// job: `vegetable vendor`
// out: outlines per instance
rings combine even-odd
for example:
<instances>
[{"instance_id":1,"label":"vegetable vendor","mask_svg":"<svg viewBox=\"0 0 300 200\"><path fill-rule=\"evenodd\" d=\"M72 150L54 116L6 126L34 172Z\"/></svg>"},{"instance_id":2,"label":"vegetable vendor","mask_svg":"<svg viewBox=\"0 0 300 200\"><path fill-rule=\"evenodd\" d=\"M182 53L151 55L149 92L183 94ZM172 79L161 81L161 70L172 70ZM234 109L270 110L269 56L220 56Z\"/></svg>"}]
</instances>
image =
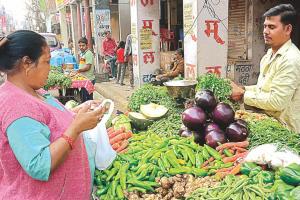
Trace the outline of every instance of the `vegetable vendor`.
<instances>
[{"instance_id":1,"label":"vegetable vendor","mask_svg":"<svg viewBox=\"0 0 300 200\"><path fill-rule=\"evenodd\" d=\"M82 74L90 80L93 84L94 86L95 82L95 78L94 61L94 56L92 52L88 47L88 40L84 37L78 41L78 45L81 52L80 54L79 63L79 69L77 72ZM93 100L93 93L89 94L87 90L85 88L81 88L80 93L81 98L82 102L88 101L89 100Z\"/></svg>"},{"instance_id":2,"label":"vegetable vendor","mask_svg":"<svg viewBox=\"0 0 300 200\"><path fill-rule=\"evenodd\" d=\"M175 54L175 59L171 64L171 71L167 72L163 74L159 75L156 76L156 80L160 85L164 82L168 81L175 78L179 76L184 77L184 52L182 48L180 48L176 50L174 56Z\"/></svg>"},{"instance_id":3,"label":"vegetable vendor","mask_svg":"<svg viewBox=\"0 0 300 200\"><path fill-rule=\"evenodd\" d=\"M1 109L0 122L0 199L22 199L26 200L45 199L78 199L83 200L90 199L91 194L94 166L93 152L89 149L88 140L84 141L81 132L96 127L106 109L98 109L94 111L88 111L89 107L87 103L80 105L74 109L74 113L69 111L53 97L40 90L46 83L50 68L50 50L44 37L32 31L20 30L0 39L0 72L7 73L7 80L0 86L0 105Z\"/></svg>"},{"instance_id":4,"label":"vegetable vendor","mask_svg":"<svg viewBox=\"0 0 300 200\"><path fill-rule=\"evenodd\" d=\"M260 74L256 85L241 87L232 82L232 100L240 100L243 98L245 104L262 110L266 113L276 118L289 129L294 131L300 133L300 53L299 49L291 42L291 35L296 23L296 12L294 8L291 4L280 4L268 10L263 16L265 18L264 23L264 30L263 32L265 43L271 47L261 61L260 66Z\"/></svg>"}]
</instances>

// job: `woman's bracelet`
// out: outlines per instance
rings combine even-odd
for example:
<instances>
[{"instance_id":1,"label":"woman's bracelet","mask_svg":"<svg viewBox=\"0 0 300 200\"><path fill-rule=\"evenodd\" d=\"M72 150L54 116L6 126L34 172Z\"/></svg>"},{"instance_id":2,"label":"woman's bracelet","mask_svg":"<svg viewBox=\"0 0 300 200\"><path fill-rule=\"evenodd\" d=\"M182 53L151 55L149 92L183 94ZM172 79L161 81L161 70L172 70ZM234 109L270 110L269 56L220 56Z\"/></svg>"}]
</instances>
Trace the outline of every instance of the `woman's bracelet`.
<instances>
[{"instance_id":1,"label":"woman's bracelet","mask_svg":"<svg viewBox=\"0 0 300 200\"><path fill-rule=\"evenodd\" d=\"M74 142L72 138L64 134L61 136L61 137L66 140L69 145L71 150L74 148Z\"/></svg>"}]
</instances>

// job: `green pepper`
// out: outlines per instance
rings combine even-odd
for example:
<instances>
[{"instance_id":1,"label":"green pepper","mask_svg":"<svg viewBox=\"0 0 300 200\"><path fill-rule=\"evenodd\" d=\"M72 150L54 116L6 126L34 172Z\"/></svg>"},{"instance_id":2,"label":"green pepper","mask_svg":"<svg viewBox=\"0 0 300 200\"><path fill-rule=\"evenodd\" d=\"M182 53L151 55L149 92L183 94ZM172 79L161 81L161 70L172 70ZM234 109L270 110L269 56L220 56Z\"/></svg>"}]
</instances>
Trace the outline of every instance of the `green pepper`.
<instances>
[{"instance_id":1,"label":"green pepper","mask_svg":"<svg viewBox=\"0 0 300 200\"><path fill-rule=\"evenodd\" d=\"M223 152L227 157L232 157L233 155L228 149L224 149Z\"/></svg>"},{"instance_id":2,"label":"green pepper","mask_svg":"<svg viewBox=\"0 0 300 200\"><path fill-rule=\"evenodd\" d=\"M251 178L257 175L262 169L260 166L256 166L258 167L253 168L249 174L250 179Z\"/></svg>"},{"instance_id":3,"label":"green pepper","mask_svg":"<svg viewBox=\"0 0 300 200\"><path fill-rule=\"evenodd\" d=\"M242 163L240 171L241 173L248 176L253 169L259 166L256 166L258 165L252 162L244 162L246 163Z\"/></svg>"},{"instance_id":4,"label":"green pepper","mask_svg":"<svg viewBox=\"0 0 300 200\"><path fill-rule=\"evenodd\" d=\"M194 153L189 147L183 146L180 145L181 148L187 153L188 157L192 164L193 165L195 165L195 161L196 161Z\"/></svg>"},{"instance_id":5,"label":"green pepper","mask_svg":"<svg viewBox=\"0 0 300 200\"><path fill-rule=\"evenodd\" d=\"M259 177L257 178L261 181L260 182L266 183L264 184L270 183L274 183L274 173L269 171L262 171L258 173L256 177Z\"/></svg>"},{"instance_id":6,"label":"green pepper","mask_svg":"<svg viewBox=\"0 0 300 200\"><path fill-rule=\"evenodd\" d=\"M158 159L157 163L158 161L158 165L160 169L162 172L166 172L165 166L164 166L161 158L159 159Z\"/></svg>"},{"instance_id":7,"label":"green pepper","mask_svg":"<svg viewBox=\"0 0 300 200\"><path fill-rule=\"evenodd\" d=\"M111 185L111 192L112 196L116 196L116 190L118 183L118 181L114 180Z\"/></svg>"},{"instance_id":8,"label":"green pepper","mask_svg":"<svg viewBox=\"0 0 300 200\"><path fill-rule=\"evenodd\" d=\"M193 168L192 171L192 172L195 176L202 177L206 176L208 174L206 170L197 168Z\"/></svg>"},{"instance_id":9,"label":"green pepper","mask_svg":"<svg viewBox=\"0 0 300 200\"><path fill-rule=\"evenodd\" d=\"M108 184L107 186L101 189L97 189L96 194L97 197L99 197L104 194L107 193L109 186Z\"/></svg>"},{"instance_id":10,"label":"green pepper","mask_svg":"<svg viewBox=\"0 0 300 200\"><path fill-rule=\"evenodd\" d=\"M192 169L188 167L179 167L177 168L170 168L168 172L170 175L183 174L190 174L192 173Z\"/></svg>"},{"instance_id":11,"label":"green pepper","mask_svg":"<svg viewBox=\"0 0 300 200\"><path fill-rule=\"evenodd\" d=\"M125 198L124 197L124 195L122 189L120 185L118 185L116 189L116 193L118 198L121 199Z\"/></svg>"},{"instance_id":12,"label":"green pepper","mask_svg":"<svg viewBox=\"0 0 300 200\"><path fill-rule=\"evenodd\" d=\"M207 145L205 143L204 146L208 153L217 160L221 160L222 158L222 157L219 152Z\"/></svg>"},{"instance_id":13,"label":"green pepper","mask_svg":"<svg viewBox=\"0 0 300 200\"><path fill-rule=\"evenodd\" d=\"M120 179L120 184L122 189L125 190L126 188L126 180L127 176L126 173L128 169L129 166L130 165L126 164L121 168Z\"/></svg>"},{"instance_id":14,"label":"green pepper","mask_svg":"<svg viewBox=\"0 0 300 200\"><path fill-rule=\"evenodd\" d=\"M106 180L108 183L110 179L116 174L117 174L118 170L117 168L113 168L109 173Z\"/></svg>"},{"instance_id":15,"label":"green pepper","mask_svg":"<svg viewBox=\"0 0 300 200\"><path fill-rule=\"evenodd\" d=\"M300 186L299 186L295 188L290 192L290 196L292 200L299 200L300 198Z\"/></svg>"},{"instance_id":16,"label":"green pepper","mask_svg":"<svg viewBox=\"0 0 300 200\"><path fill-rule=\"evenodd\" d=\"M284 181L280 180L276 180L274 185L272 189L273 189L274 193L275 199L284 200L291 200L290 193L295 187L287 184Z\"/></svg>"},{"instance_id":17,"label":"green pepper","mask_svg":"<svg viewBox=\"0 0 300 200\"><path fill-rule=\"evenodd\" d=\"M148 184L144 181L140 181L132 179L127 181L129 182L127 183L129 183L135 186L144 188L145 189L148 191L154 192L154 190L151 185Z\"/></svg>"},{"instance_id":18,"label":"green pepper","mask_svg":"<svg viewBox=\"0 0 300 200\"><path fill-rule=\"evenodd\" d=\"M151 181L155 181L155 177L156 177L159 170L160 169L156 166L154 166L152 172L151 172L149 180Z\"/></svg>"},{"instance_id":19,"label":"green pepper","mask_svg":"<svg viewBox=\"0 0 300 200\"><path fill-rule=\"evenodd\" d=\"M295 186L300 184L300 165L293 163L288 166L281 169L279 174L281 179L285 182L290 185L295 185Z\"/></svg>"},{"instance_id":20,"label":"green pepper","mask_svg":"<svg viewBox=\"0 0 300 200\"><path fill-rule=\"evenodd\" d=\"M210 157L210 156L206 148L203 148L202 153L204 160L208 160Z\"/></svg>"},{"instance_id":21,"label":"green pepper","mask_svg":"<svg viewBox=\"0 0 300 200\"><path fill-rule=\"evenodd\" d=\"M172 152L174 151L169 151L166 153L166 157L168 161L172 167L177 168L181 166L177 163L177 159L174 153Z\"/></svg>"}]
</instances>

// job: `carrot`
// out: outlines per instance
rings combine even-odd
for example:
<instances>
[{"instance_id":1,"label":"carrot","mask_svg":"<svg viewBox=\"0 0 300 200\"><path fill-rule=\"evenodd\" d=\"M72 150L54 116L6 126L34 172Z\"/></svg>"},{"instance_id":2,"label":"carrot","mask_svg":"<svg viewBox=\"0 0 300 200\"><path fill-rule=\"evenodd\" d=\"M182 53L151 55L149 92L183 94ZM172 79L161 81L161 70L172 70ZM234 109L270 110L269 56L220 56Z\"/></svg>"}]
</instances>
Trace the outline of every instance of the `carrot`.
<instances>
[{"instance_id":1,"label":"carrot","mask_svg":"<svg viewBox=\"0 0 300 200\"><path fill-rule=\"evenodd\" d=\"M209 163L214 161L214 157L211 157L201 165L201 169L202 168L206 167Z\"/></svg>"},{"instance_id":2,"label":"carrot","mask_svg":"<svg viewBox=\"0 0 300 200\"><path fill-rule=\"evenodd\" d=\"M228 149L232 148L233 147L238 147L245 148L249 146L249 141L245 140L247 141L239 142L233 142L225 143L217 147L216 148L217 151L222 150L227 148Z\"/></svg>"},{"instance_id":3,"label":"carrot","mask_svg":"<svg viewBox=\"0 0 300 200\"><path fill-rule=\"evenodd\" d=\"M120 148L121 144L120 146L120 142L118 143L114 143L112 146L113 149L115 150L119 148Z\"/></svg>"},{"instance_id":4,"label":"carrot","mask_svg":"<svg viewBox=\"0 0 300 200\"><path fill-rule=\"evenodd\" d=\"M228 172L232 170L235 166L230 166L232 167L218 169L216 172Z\"/></svg>"},{"instance_id":5,"label":"carrot","mask_svg":"<svg viewBox=\"0 0 300 200\"><path fill-rule=\"evenodd\" d=\"M114 130L114 128L113 127L109 127L107 130L108 133Z\"/></svg>"},{"instance_id":6,"label":"carrot","mask_svg":"<svg viewBox=\"0 0 300 200\"><path fill-rule=\"evenodd\" d=\"M128 132L124 132L126 133L122 133L116 136L110 140L110 143L113 144L117 142L122 141L122 140L130 138L132 135L132 133Z\"/></svg>"},{"instance_id":7,"label":"carrot","mask_svg":"<svg viewBox=\"0 0 300 200\"><path fill-rule=\"evenodd\" d=\"M238 153L242 153L247 151L248 150L240 147L234 147L234 148Z\"/></svg>"},{"instance_id":8,"label":"carrot","mask_svg":"<svg viewBox=\"0 0 300 200\"><path fill-rule=\"evenodd\" d=\"M237 159L242 158L246 156L248 152L242 152L244 153L239 153L231 157L226 157L221 160L225 163L231 162L235 162Z\"/></svg>"},{"instance_id":9,"label":"carrot","mask_svg":"<svg viewBox=\"0 0 300 200\"><path fill-rule=\"evenodd\" d=\"M235 175L239 173L241 168L241 164L236 165L229 173L230 174L231 174Z\"/></svg>"},{"instance_id":10,"label":"carrot","mask_svg":"<svg viewBox=\"0 0 300 200\"><path fill-rule=\"evenodd\" d=\"M115 151L119 152L123 150L127 147L129 143L128 140L124 140L121 144L120 147Z\"/></svg>"},{"instance_id":11,"label":"carrot","mask_svg":"<svg viewBox=\"0 0 300 200\"><path fill-rule=\"evenodd\" d=\"M111 139L124 132L120 129L121 130L117 130L113 132L109 135L109 139Z\"/></svg>"},{"instance_id":12,"label":"carrot","mask_svg":"<svg viewBox=\"0 0 300 200\"><path fill-rule=\"evenodd\" d=\"M128 151L128 148L125 149L121 151L117 153L120 153L118 154L125 153Z\"/></svg>"}]
</instances>

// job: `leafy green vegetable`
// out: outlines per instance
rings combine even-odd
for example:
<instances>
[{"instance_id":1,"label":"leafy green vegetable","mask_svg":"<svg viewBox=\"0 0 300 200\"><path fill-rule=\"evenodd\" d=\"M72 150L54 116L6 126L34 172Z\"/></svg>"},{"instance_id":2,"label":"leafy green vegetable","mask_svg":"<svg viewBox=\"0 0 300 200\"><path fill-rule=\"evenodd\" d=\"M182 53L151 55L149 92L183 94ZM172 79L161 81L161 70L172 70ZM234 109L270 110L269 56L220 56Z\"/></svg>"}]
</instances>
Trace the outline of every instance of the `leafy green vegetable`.
<instances>
[{"instance_id":1,"label":"leafy green vegetable","mask_svg":"<svg viewBox=\"0 0 300 200\"><path fill-rule=\"evenodd\" d=\"M130 96L128 107L132 110L130 111L138 112L140 109L140 105L143 105L151 103L157 103L157 104L166 106L169 109L173 109L176 107L176 103L174 99L169 95L166 87L158 86L154 86L149 84L145 84L132 94L131 98Z\"/></svg>"},{"instance_id":2,"label":"leafy green vegetable","mask_svg":"<svg viewBox=\"0 0 300 200\"><path fill-rule=\"evenodd\" d=\"M55 71L50 71L49 75L48 76L47 84L44 87L45 90L47 90L51 88L51 87L55 87L68 88L71 86L72 82L71 78L66 76L62 73L54 70Z\"/></svg>"},{"instance_id":3,"label":"leafy green vegetable","mask_svg":"<svg viewBox=\"0 0 300 200\"><path fill-rule=\"evenodd\" d=\"M250 132L249 136L248 136L250 144L249 148L250 148L261 145L262 144L273 143L277 143L279 146L279 148L285 148L287 147L292 150L299 154L300 152L300 135L283 127L280 123L272 118L267 118L257 121L248 121Z\"/></svg>"},{"instance_id":4,"label":"leafy green vegetable","mask_svg":"<svg viewBox=\"0 0 300 200\"><path fill-rule=\"evenodd\" d=\"M220 101L228 101L230 97L231 93L231 90L230 81L226 79L220 78L216 75L212 73L209 73L198 77L197 79L198 83L196 87L197 92L198 91L202 89L207 89L212 91L218 99Z\"/></svg>"}]
</instances>

